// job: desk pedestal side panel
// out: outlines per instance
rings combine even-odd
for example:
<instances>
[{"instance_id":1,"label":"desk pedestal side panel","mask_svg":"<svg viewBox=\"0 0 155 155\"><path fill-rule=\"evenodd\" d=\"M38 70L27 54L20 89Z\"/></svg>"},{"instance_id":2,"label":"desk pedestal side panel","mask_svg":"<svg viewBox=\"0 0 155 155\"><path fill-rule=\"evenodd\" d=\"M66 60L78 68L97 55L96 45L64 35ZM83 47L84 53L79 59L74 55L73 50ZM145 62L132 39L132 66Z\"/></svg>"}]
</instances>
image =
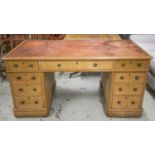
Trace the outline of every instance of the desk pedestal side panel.
<instances>
[{"instance_id":1,"label":"desk pedestal side panel","mask_svg":"<svg viewBox=\"0 0 155 155\"><path fill-rule=\"evenodd\" d=\"M145 89L147 72L142 72L144 73L138 72L127 72L129 73L123 72L114 72L110 73L102 73L101 82L101 91L104 98L104 108L107 115L107 116L114 117L140 117L142 113L143 109L142 108L142 103ZM135 81L136 79L136 83Z\"/></svg>"},{"instance_id":2,"label":"desk pedestal side panel","mask_svg":"<svg viewBox=\"0 0 155 155\"><path fill-rule=\"evenodd\" d=\"M12 72L14 73L8 73L8 75L10 83L13 99L14 105L14 113L16 117L35 117L33 116L39 117L44 116L48 116L50 110L52 99L54 93L55 81L54 77L54 73L36 73L28 72L24 73L24 72L19 73Z\"/></svg>"}]
</instances>

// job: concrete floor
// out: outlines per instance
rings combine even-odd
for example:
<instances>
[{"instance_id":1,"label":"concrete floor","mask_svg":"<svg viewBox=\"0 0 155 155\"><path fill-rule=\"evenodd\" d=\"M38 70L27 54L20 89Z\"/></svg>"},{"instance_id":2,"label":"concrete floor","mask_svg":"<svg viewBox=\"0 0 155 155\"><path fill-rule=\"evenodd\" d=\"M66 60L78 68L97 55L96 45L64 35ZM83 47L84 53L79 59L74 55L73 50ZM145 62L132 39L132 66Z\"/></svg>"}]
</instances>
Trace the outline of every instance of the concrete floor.
<instances>
[{"instance_id":1,"label":"concrete floor","mask_svg":"<svg viewBox=\"0 0 155 155\"><path fill-rule=\"evenodd\" d=\"M0 120L3 121L15 120L22 121L34 120L35 121L60 121L58 120L65 121L95 121L118 120L126 120L131 121L136 120L140 121L141 120L155 120L155 93L148 89L145 92L144 101L143 105L144 111L142 117L138 118L110 118L105 115L99 94L99 86L100 74L98 73L83 73L70 79L69 77L69 73L59 74L61 73L56 73L56 77L57 83L56 89L52 105L51 111L49 115L49 117L31 118L15 118L12 109L13 108L12 103L12 99L9 84L7 80L4 80L0 82Z\"/></svg>"}]
</instances>

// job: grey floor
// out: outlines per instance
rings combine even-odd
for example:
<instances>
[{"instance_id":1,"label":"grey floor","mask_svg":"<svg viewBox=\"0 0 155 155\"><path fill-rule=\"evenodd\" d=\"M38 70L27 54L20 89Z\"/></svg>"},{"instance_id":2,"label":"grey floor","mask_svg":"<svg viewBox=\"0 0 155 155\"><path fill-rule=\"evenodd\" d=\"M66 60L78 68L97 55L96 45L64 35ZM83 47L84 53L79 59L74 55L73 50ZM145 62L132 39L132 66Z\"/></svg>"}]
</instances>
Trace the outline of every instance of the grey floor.
<instances>
[{"instance_id":1,"label":"grey floor","mask_svg":"<svg viewBox=\"0 0 155 155\"><path fill-rule=\"evenodd\" d=\"M132 121L137 120L135 121L146 120L155 120L155 92L152 91L148 89L145 92L144 100L143 105L144 111L142 117L138 118L110 118L105 115L101 101L99 93L99 86L100 74L98 73L83 73L80 75L74 76L73 78L69 78L69 73L56 73L57 86L56 87L54 98L52 103L52 107L50 112L49 117L29 118L18 118L14 117L14 115L12 111L13 106L12 105L12 99L9 84L7 80L4 80L0 82L0 120L3 121L13 121L11 120L26 121L30 120L39 121L76 121L97 121L118 120L127 120Z\"/></svg>"}]
</instances>

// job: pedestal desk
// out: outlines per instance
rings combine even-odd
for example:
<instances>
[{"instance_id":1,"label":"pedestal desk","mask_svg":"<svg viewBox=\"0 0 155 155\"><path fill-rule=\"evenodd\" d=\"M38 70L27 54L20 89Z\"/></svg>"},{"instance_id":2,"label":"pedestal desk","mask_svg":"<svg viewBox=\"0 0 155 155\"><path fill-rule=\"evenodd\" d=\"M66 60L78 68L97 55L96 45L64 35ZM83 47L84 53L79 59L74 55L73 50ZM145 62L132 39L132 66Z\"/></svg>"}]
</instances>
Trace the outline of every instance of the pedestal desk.
<instances>
[{"instance_id":1,"label":"pedestal desk","mask_svg":"<svg viewBox=\"0 0 155 155\"><path fill-rule=\"evenodd\" d=\"M142 113L142 105L144 93L151 56L149 55L132 42L128 40L111 41L77 40L58 40L52 41L31 40L27 41L24 41L3 58L5 62L12 93L14 106L14 113L16 117L44 116L48 116L50 109L55 86L54 72L64 71L62 72L72 72L76 71L85 72L101 72L101 79L100 84L104 101L104 108L107 115L113 117L139 117Z\"/></svg>"}]
</instances>

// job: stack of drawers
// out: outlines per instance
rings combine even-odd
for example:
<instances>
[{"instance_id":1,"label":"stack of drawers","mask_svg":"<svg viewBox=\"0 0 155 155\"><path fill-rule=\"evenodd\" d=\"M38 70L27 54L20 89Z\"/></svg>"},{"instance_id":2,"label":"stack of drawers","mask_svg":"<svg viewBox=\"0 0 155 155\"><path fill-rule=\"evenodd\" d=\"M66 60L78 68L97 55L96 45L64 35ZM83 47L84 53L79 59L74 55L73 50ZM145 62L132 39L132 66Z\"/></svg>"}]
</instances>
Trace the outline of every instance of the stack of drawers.
<instances>
[{"instance_id":1,"label":"stack of drawers","mask_svg":"<svg viewBox=\"0 0 155 155\"><path fill-rule=\"evenodd\" d=\"M47 116L50 109L51 96L54 78L52 72L51 74L45 73L41 73L39 72L38 63L37 61L8 61L7 64L7 70L9 71L8 75L10 82L14 103L14 112L16 116ZM50 84L48 80L52 80L51 84ZM46 91L51 91L49 95L49 92ZM48 84L49 85L51 86L49 88Z\"/></svg>"},{"instance_id":2,"label":"stack of drawers","mask_svg":"<svg viewBox=\"0 0 155 155\"><path fill-rule=\"evenodd\" d=\"M104 72L102 75L101 85L102 87L105 95L106 105L105 109L107 114L110 116L125 117L136 116L140 116L142 111L142 103L146 82L147 72L149 68L149 61L137 60L128 60L124 61L116 61L115 64L115 72L105 74Z\"/></svg>"}]
</instances>

